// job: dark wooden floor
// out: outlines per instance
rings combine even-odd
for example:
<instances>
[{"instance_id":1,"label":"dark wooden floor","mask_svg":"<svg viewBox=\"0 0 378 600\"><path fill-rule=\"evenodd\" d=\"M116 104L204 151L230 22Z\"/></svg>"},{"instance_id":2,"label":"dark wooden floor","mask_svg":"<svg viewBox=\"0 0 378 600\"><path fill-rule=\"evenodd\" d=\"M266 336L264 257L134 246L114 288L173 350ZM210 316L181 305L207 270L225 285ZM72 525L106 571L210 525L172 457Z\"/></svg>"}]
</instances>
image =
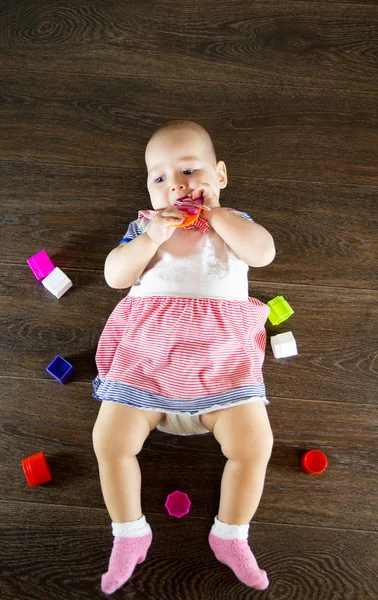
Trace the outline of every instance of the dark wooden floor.
<instances>
[{"instance_id":1,"label":"dark wooden floor","mask_svg":"<svg viewBox=\"0 0 378 600\"><path fill-rule=\"evenodd\" d=\"M266 326L269 334L293 330L300 356L276 361L268 344L264 370L275 442L262 500L251 527L250 542L272 585L265 593L249 590L214 559L206 540L217 509L224 458L213 436L181 438L153 431L139 457L143 475L143 509L155 535L147 560L114 598L141 600L219 600L263 598L270 600L368 600L378 598L377 483L377 350L378 53L378 7L375 2L272 2L205 0L200 2L8 0L0 4L0 48L1 346L0 448L1 452L1 600L100 600L100 575L106 568L112 541L109 518L103 503L90 435L100 405L91 397L96 343L109 314L126 292L109 289L103 279L105 255L116 245L139 208L149 208L144 159L145 144L156 127L170 118L189 118L200 122L212 135L218 156L228 166L229 186L221 195L222 204L246 210L273 234L278 252L273 265L250 271L250 294L264 301L283 294L296 313L279 327ZM34 277L25 260L43 247L73 281L73 288L58 301ZM43 449L53 472L53 483L29 489L22 471L21 459ZM317 447L327 454L330 466L322 476L306 476L298 466L302 451ZM177 488L187 492L192 500L191 514L180 521L168 516L164 507L166 495ZM47 375L44 368L59 353L75 365L76 377L68 386L61 386Z\"/></svg>"}]
</instances>

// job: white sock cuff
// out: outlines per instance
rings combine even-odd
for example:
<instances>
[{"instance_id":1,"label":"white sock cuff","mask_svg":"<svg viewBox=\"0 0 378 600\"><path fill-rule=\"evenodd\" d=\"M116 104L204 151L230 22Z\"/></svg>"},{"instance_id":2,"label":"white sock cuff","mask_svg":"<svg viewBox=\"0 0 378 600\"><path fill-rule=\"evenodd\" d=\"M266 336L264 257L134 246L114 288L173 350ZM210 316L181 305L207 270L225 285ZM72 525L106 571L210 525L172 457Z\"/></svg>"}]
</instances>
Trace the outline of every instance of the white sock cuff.
<instances>
[{"instance_id":1,"label":"white sock cuff","mask_svg":"<svg viewBox=\"0 0 378 600\"><path fill-rule=\"evenodd\" d=\"M147 535L151 533L151 529L149 525L146 520L144 514L140 519L133 521L120 523L112 522L112 526L113 536L118 537L141 537Z\"/></svg>"},{"instance_id":2,"label":"white sock cuff","mask_svg":"<svg viewBox=\"0 0 378 600\"><path fill-rule=\"evenodd\" d=\"M215 535L223 539L239 539L241 540L248 539L248 533L250 525L248 524L239 525L235 524L227 524L222 522L218 520L216 515L211 531Z\"/></svg>"}]
</instances>

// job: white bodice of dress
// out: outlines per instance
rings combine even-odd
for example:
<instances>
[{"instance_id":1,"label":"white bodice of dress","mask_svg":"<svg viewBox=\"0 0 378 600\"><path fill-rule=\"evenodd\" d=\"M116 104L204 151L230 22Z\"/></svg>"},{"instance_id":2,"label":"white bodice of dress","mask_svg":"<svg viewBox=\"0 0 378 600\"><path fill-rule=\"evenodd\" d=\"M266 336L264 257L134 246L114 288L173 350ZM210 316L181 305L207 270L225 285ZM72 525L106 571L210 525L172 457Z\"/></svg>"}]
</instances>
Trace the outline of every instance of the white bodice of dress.
<instances>
[{"instance_id":1,"label":"white bodice of dress","mask_svg":"<svg viewBox=\"0 0 378 600\"><path fill-rule=\"evenodd\" d=\"M213 229L205 233L198 230L186 230L179 228L173 234L170 239L161 245L141 276L130 289L129 296L154 296L159 295L181 297L215 298L231 300L248 300L248 265L237 257L231 249Z\"/></svg>"}]
</instances>

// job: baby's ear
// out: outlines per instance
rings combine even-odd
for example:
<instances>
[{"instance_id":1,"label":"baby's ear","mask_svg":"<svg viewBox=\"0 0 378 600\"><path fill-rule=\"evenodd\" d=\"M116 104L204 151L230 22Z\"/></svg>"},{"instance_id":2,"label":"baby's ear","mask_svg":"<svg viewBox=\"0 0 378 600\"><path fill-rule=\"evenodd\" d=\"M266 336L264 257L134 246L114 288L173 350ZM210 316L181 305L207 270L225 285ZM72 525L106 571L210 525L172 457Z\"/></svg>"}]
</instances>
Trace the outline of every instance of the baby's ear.
<instances>
[{"instance_id":1,"label":"baby's ear","mask_svg":"<svg viewBox=\"0 0 378 600\"><path fill-rule=\"evenodd\" d=\"M216 166L218 177L220 184L220 189L224 189L227 185L228 180L227 175L227 169L225 164L224 161L218 161Z\"/></svg>"}]
</instances>

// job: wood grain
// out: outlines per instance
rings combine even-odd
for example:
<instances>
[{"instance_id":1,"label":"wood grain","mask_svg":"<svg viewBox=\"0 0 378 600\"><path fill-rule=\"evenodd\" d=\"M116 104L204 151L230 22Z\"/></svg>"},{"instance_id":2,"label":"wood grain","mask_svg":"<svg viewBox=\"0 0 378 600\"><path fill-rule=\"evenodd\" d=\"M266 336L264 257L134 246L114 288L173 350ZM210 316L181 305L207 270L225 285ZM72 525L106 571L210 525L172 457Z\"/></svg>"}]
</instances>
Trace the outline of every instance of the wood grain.
<instances>
[{"instance_id":1,"label":"wood grain","mask_svg":"<svg viewBox=\"0 0 378 600\"><path fill-rule=\"evenodd\" d=\"M359 529L378 531L376 509L378 468L375 459L378 449L378 406L316 401L272 397L268 412L275 440L273 452L268 468L263 497L254 520L263 522ZM3 394L0 403L2 466L0 480L3 500L100 508L104 506L99 483L96 459L93 452L91 434L100 404L92 398L90 385L76 382L63 386L54 381L33 379L27 384L25 378L3 378L2 383ZM220 482L225 461L218 443L212 434L184 437L152 431L139 456L143 480L142 494L144 510L149 513L163 514L166 495L177 489L188 492L193 503L191 516L212 518L217 514ZM45 452L54 475L52 483L29 489L21 467L21 459L41 450ZM301 471L299 463L302 453L314 447L324 450L330 465L321 476L309 476Z\"/></svg>"},{"instance_id":2,"label":"wood grain","mask_svg":"<svg viewBox=\"0 0 378 600\"><path fill-rule=\"evenodd\" d=\"M294 333L300 355L275 361L268 341L264 370L274 442L262 499L250 529L250 543L272 583L265 593L244 587L227 568L216 561L207 544L208 533L218 509L220 483L225 460L213 435L182 437L152 431L138 457L142 472L142 506L155 536L146 561L137 568L130 582L112 597L139 600L378 600L377 494L378 216L378 60L378 6L370 0L269 2L210 0L195 2L95 0L46 1L6 0L0 6L0 455L0 600L80 600L101 598L100 575L106 570L112 541L109 516L103 502L91 435L100 404L91 396L97 341L110 313L128 290L110 290L103 278L104 260L142 208L149 208L144 159L145 144L158 125L175 118L194 119L212 135L218 159L226 162L229 180L220 203L247 211L273 234L278 255L270 266L249 271L249 294L264 301L283 294L296 313L276 328L267 323L268 337L287 330ZM33 276L25 260L43 248L73 281L73 287L58 301ZM53 482L29 489L20 464L23 458L44 449L53 474ZM168 516L164 506L166 496L176 488L188 492L192 502L190 514L181 521ZM59 352L75 366L75 378L64 387L49 377L44 368ZM298 465L303 452L312 448L324 450L329 468L320 476L305 475Z\"/></svg>"},{"instance_id":3,"label":"wood grain","mask_svg":"<svg viewBox=\"0 0 378 600\"><path fill-rule=\"evenodd\" d=\"M261 565L269 572L272 584L266 592L257 592L242 585L227 567L217 562L206 541L213 520L190 516L179 520L169 516L145 514L153 530L153 541L145 562L137 567L130 582L112 597L139 600L218 600L264 598L275 600L290 598L310 598L316 600L350 598L354 600L376 600L377 578L374 558L378 552L377 537L371 533L333 529L255 523L250 532L250 542ZM0 521L2 530L3 600L47 600L53 597L57 600L92 600L104 597L100 590L100 574L106 571L112 538L106 511L58 506L44 506L26 503L0 503ZM16 571L17 578L11 576Z\"/></svg>"},{"instance_id":4,"label":"wood grain","mask_svg":"<svg viewBox=\"0 0 378 600\"><path fill-rule=\"evenodd\" d=\"M43 247L62 269L70 268L102 271L105 257L119 242L131 221L137 218L138 210L150 207L143 163L136 169L124 170L119 168L62 166L0 161L0 200L2 207L0 248L3 263L26 265L26 259ZM251 280L323 285L354 288L378 288L378 213L375 208L378 204L378 187L365 185L349 186L287 181L278 181L239 176L231 172L228 186L221 194L221 204L245 210L258 222L264 225L273 235L277 252L274 262L265 268L249 270ZM25 273L21 279L32 282L34 278ZM345 290L340 290L340 296L345 295Z\"/></svg>"},{"instance_id":5,"label":"wood grain","mask_svg":"<svg viewBox=\"0 0 378 600\"><path fill-rule=\"evenodd\" d=\"M293 331L298 347L299 356L278 360L274 358L268 341L264 370L268 396L284 397L341 402L376 403L378 339L378 292L366 290L341 290L336 288L265 283L251 281L249 294L265 302L278 295L283 295L295 310L291 318L277 327L267 322L268 337L287 331ZM75 381L91 381L96 374L94 358L99 336L112 310L125 294L123 290L111 290L104 281L103 273L67 268L53 256L56 265L61 267L74 283L72 289L58 301L35 278L28 265L17 267L0 265L1 318L0 329L2 339L0 358L7 376L50 379L45 369L58 353L76 367Z\"/></svg>"},{"instance_id":6,"label":"wood grain","mask_svg":"<svg viewBox=\"0 0 378 600\"><path fill-rule=\"evenodd\" d=\"M37 71L6 71L1 74L0 83L7 100L1 108L5 123L0 150L0 159L66 165L104 166L114 168L139 168L143 165L145 145L155 129L169 119L193 119L205 127L213 138L217 155L227 163L229 174L253 177L320 182L324 184L378 184L378 172L375 149L378 145L378 93L374 91L304 88L277 86L280 81L270 79L271 86L257 87L247 79L235 84L226 79L195 86L195 96L182 93L185 82L166 79L155 80L132 78L128 71L124 77L88 75L84 78L65 73L63 69L52 77ZM139 113L144 118L134 118Z\"/></svg>"},{"instance_id":7,"label":"wood grain","mask_svg":"<svg viewBox=\"0 0 378 600\"><path fill-rule=\"evenodd\" d=\"M136 3L94 0L89 4L76 0L63 4L57 0L39 3L37 9L25 1L5 2L3 13L1 61L4 69L41 71L55 75L63 71L78 75L77 82L83 73L118 76L147 76L159 85L166 79L181 79L180 92L189 92L188 81L197 82L196 93L207 93L205 83L216 81L244 83L251 79L260 87L273 83L280 86L296 84L300 87L378 90L378 83L375 51L378 33L378 19L376 7L371 0L340 2L271 2L234 0L231 12L228 0L210 0L188 3L140 0Z\"/></svg>"}]
</instances>

